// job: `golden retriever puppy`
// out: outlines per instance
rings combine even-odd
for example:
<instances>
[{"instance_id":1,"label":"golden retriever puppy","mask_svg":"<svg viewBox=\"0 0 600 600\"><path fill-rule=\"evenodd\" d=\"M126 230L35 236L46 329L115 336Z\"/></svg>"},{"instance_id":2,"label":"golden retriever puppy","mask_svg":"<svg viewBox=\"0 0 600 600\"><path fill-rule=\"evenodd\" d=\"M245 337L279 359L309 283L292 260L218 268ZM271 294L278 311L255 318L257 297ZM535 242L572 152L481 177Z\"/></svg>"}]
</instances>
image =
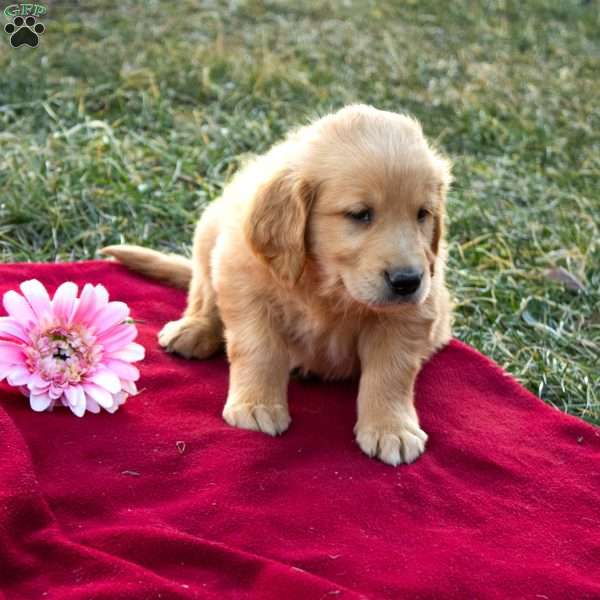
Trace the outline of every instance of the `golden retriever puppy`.
<instances>
[{"instance_id":1,"label":"golden retriever puppy","mask_svg":"<svg viewBox=\"0 0 600 600\"><path fill-rule=\"evenodd\" d=\"M190 289L187 307L181 319L166 324L158 336L160 345L185 357L206 358L225 346L230 364L230 386L222 417L231 425L275 435L285 431L290 423L287 399L288 374L295 368L330 379L360 376L356 440L362 451L392 465L412 462L424 451L427 435L420 427L413 399L413 386L422 361L450 339L450 303L444 280L445 252L443 229L445 195L450 181L450 163L429 146L416 119L362 105L351 105L290 133L286 139L242 168L217 200L206 209L195 230L192 261L133 246L112 246L102 250L137 271Z\"/></svg>"}]
</instances>

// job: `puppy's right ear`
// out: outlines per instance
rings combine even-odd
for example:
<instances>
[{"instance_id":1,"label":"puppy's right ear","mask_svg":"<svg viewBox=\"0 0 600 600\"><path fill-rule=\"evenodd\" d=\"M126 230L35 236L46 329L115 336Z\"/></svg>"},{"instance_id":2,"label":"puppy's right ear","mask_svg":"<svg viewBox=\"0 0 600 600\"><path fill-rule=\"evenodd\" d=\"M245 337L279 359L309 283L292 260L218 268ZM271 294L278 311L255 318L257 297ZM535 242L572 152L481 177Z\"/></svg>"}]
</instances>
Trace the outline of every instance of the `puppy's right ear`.
<instances>
[{"instance_id":1,"label":"puppy's right ear","mask_svg":"<svg viewBox=\"0 0 600 600\"><path fill-rule=\"evenodd\" d=\"M305 235L307 220L314 197L314 189L291 170L283 170L259 188L253 200L245 225L245 234L252 249L270 268L274 275L289 286L293 286L301 276L306 258Z\"/></svg>"},{"instance_id":2,"label":"puppy's right ear","mask_svg":"<svg viewBox=\"0 0 600 600\"><path fill-rule=\"evenodd\" d=\"M438 197L438 207L434 217L434 229L431 247L433 254L438 255L440 244L444 237L444 220L446 197L449 187L452 181L452 176L451 171L452 165L449 159L439 156L437 158L439 174L439 180L434 184L435 192Z\"/></svg>"}]
</instances>

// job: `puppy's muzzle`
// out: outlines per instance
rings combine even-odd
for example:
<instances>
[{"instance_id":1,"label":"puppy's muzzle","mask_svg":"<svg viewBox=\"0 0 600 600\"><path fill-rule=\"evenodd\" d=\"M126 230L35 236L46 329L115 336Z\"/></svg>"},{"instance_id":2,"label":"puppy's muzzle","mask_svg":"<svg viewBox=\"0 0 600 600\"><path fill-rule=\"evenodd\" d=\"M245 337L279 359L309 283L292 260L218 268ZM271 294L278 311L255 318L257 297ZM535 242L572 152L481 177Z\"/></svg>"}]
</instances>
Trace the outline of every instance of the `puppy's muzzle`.
<instances>
[{"instance_id":1,"label":"puppy's muzzle","mask_svg":"<svg viewBox=\"0 0 600 600\"><path fill-rule=\"evenodd\" d=\"M401 268L388 270L384 271L384 278L387 285L394 295L400 298L407 299L419 289L423 276L423 271L408 267L410 268Z\"/></svg>"}]
</instances>

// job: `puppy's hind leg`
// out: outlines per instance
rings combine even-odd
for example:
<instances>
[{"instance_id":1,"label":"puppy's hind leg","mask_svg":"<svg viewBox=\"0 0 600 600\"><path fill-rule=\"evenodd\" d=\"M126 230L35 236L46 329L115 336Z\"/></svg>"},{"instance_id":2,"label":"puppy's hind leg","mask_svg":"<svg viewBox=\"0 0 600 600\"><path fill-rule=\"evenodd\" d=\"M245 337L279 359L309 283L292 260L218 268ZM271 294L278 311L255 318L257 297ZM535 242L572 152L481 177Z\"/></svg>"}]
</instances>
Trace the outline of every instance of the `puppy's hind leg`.
<instances>
[{"instance_id":1,"label":"puppy's hind leg","mask_svg":"<svg viewBox=\"0 0 600 600\"><path fill-rule=\"evenodd\" d=\"M216 303L216 295L210 280L210 254L218 232L213 213L208 209L196 229L194 240L193 263L193 273L188 294L187 306L181 319L167 323L160 332L158 338L160 345L168 351L176 353L186 358L207 358L221 350L224 345L223 326Z\"/></svg>"},{"instance_id":2,"label":"puppy's hind leg","mask_svg":"<svg viewBox=\"0 0 600 600\"><path fill-rule=\"evenodd\" d=\"M176 353L186 358L207 358L221 350L224 344L223 335L223 328L215 301L214 291L202 281L196 284L201 290L194 293L194 302L189 303L181 319L167 323L160 332L158 338L160 345L168 351ZM193 278L190 290L190 296L195 287ZM197 307L200 299L202 300L199 307Z\"/></svg>"}]
</instances>

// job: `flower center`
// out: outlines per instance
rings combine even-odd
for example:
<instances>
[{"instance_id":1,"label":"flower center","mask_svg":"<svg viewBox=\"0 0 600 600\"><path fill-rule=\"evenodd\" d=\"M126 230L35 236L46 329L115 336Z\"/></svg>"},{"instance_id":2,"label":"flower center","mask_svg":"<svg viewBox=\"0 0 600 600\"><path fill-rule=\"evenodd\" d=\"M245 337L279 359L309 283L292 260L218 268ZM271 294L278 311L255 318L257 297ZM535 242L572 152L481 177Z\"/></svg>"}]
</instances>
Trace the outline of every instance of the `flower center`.
<instances>
[{"instance_id":1,"label":"flower center","mask_svg":"<svg viewBox=\"0 0 600 600\"><path fill-rule=\"evenodd\" d=\"M96 344L96 338L81 326L65 327L55 326L36 333L32 336L32 343L27 349L28 365L31 370L39 373L42 378L59 386L63 386L80 382L88 371L92 369L100 362L102 355L102 348Z\"/></svg>"}]
</instances>

